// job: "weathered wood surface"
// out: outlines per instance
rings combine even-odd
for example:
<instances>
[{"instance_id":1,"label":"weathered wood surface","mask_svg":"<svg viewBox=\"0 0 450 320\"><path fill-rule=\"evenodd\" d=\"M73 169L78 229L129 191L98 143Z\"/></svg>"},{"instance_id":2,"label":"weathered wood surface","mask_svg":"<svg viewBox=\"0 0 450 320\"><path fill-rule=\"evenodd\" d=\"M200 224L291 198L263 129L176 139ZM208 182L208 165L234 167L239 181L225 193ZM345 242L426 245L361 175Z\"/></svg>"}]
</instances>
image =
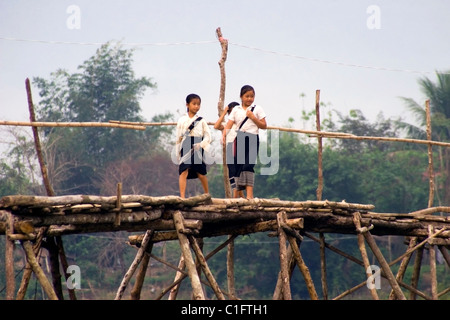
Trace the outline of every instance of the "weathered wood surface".
<instances>
[{"instance_id":1,"label":"weathered wood surface","mask_svg":"<svg viewBox=\"0 0 450 320\"><path fill-rule=\"evenodd\" d=\"M52 236L80 233L119 231L124 230L133 232L151 229L155 231L152 242L178 239L173 221L173 213L178 211L182 213L186 226L197 237L210 237L231 234L241 234L277 230L277 214L282 211L286 212L288 222L301 224L293 229L302 229L308 232L355 234L356 230L353 220L353 214L358 211L361 215L361 227L371 227L371 233L375 235L397 235L423 237L428 237L428 227L432 226L436 230L444 229L434 241L441 245L450 245L450 207L441 207L429 208L410 213L375 213L373 205L326 201L287 201L276 199L228 199L212 198L208 193L185 199L176 196L155 197L143 195L130 195L114 196L74 195L49 197L45 196L27 196L21 195L7 196L0 199L0 234L6 234L6 213L13 214L15 237L32 239L36 229L43 227L48 227L47 235ZM121 218L118 224L116 218Z\"/></svg>"}]
</instances>

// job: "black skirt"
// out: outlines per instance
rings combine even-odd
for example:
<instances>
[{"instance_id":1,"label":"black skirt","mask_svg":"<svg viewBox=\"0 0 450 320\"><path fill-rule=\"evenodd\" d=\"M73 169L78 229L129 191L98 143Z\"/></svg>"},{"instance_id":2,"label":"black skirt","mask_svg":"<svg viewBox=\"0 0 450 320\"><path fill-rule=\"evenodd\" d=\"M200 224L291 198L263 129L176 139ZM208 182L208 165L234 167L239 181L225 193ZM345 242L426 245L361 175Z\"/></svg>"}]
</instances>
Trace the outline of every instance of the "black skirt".
<instances>
[{"instance_id":1,"label":"black skirt","mask_svg":"<svg viewBox=\"0 0 450 320\"><path fill-rule=\"evenodd\" d=\"M236 137L234 146L235 166L235 177L239 177L240 173L244 171L254 172L254 168L259 150L259 135L238 131Z\"/></svg>"},{"instance_id":2,"label":"black skirt","mask_svg":"<svg viewBox=\"0 0 450 320\"><path fill-rule=\"evenodd\" d=\"M194 151L193 145L202 141L203 137L197 137L189 136L184 139L182 144L180 154L181 158L188 153L190 153L190 157L189 157L179 164L179 174L187 170L189 170L188 174L187 179L193 179L198 178L197 173L202 175L206 175L207 173L206 165L203 160L203 155L204 151L202 147L199 151Z\"/></svg>"}]
</instances>

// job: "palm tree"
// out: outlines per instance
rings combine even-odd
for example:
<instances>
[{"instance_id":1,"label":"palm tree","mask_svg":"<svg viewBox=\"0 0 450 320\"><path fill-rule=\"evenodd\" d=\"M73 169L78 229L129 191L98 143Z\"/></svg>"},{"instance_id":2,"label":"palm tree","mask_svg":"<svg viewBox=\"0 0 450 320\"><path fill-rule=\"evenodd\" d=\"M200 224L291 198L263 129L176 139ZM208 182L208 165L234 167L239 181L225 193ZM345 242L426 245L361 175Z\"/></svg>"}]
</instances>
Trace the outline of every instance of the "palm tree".
<instances>
[{"instance_id":1,"label":"palm tree","mask_svg":"<svg viewBox=\"0 0 450 320\"><path fill-rule=\"evenodd\" d=\"M438 141L449 142L450 138L450 72L440 73L436 71L437 79L436 83L425 77L418 80L422 93L430 99L430 112L432 128L432 139ZM426 139L426 113L425 106L418 103L412 99L402 97L408 108L415 116L418 121L418 126L402 123L402 126L406 129L408 134L411 138ZM444 192L442 201L444 205L450 205L450 148L444 147L439 148L439 159L438 163L439 171L437 175L440 181L440 189Z\"/></svg>"}]
</instances>

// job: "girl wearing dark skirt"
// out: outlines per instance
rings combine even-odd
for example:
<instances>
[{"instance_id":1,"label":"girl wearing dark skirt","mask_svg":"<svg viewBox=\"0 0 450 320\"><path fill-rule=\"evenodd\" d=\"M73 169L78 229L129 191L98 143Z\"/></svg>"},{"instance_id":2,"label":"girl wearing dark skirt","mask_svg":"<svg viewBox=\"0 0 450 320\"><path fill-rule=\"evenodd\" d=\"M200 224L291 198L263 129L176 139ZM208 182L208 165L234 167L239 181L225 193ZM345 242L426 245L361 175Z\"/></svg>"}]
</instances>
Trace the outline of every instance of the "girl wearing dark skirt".
<instances>
[{"instance_id":1,"label":"girl wearing dark skirt","mask_svg":"<svg viewBox=\"0 0 450 320\"><path fill-rule=\"evenodd\" d=\"M208 182L206 175L207 171L206 165L203 160L203 155L204 151L208 151L211 141L211 134L206 120L197 115L201 105L201 98L196 94L189 94L186 98L187 114L181 117L177 122L176 135L176 145L179 164L179 185L180 197L185 198L187 179L199 179L205 193L209 193Z\"/></svg>"},{"instance_id":2,"label":"girl wearing dark skirt","mask_svg":"<svg viewBox=\"0 0 450 320\"><path fill-rule=\"evenodd\" d=\"M262 107L254 104L255 96L255 91L252 86L246 85L241 88L240 97L242 102L240 106L236 106L230 114L228 118L229 119L223 131L222 138L222 143L226 143L226 134L232 127L234 123L238 129L235 141L234 153L235 161L235 176L238 177L236 182L238 191L245 190L247 199L254 199L254 179L255 175L254 168L259 150L259 129L267 129L266 115Z\"/></svg>"}]
</instances>

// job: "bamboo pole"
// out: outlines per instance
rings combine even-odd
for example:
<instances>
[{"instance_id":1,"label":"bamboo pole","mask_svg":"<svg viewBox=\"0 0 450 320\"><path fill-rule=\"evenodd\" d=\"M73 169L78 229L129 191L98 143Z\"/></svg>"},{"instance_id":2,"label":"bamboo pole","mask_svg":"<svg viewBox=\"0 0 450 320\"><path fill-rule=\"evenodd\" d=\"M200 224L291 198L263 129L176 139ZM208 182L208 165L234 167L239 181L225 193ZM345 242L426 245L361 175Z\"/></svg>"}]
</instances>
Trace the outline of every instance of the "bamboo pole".
<instances>
[{"instance_id":1,"label":"bamboo pole","mask_svg":"<svg viewBox=\"0 0 450 320\"><path fill-rule=\"evenodd\" d=\"M176 211L173 215L173 219L175 224L183 256L185 261L189 276L191 280L191 284L193 291L193 300L205 300L205 297L202 288L201 284L192 255L190 251L189 240L188 242L187 235L183 234L184 230L183 217L180 211Z\"/></svg>"},{"instance_id":2,"label":"bamboo pole","mask_svg":"<svg viewBox=\"0 0 450 320\"><path fill-rule=\"evenodd\" d=\"M42 127L96 127L117 128L139 130L145 130L146 128L145 126L125 124L121 123L99 122L37 122L39 121L33 122L10 121L0 120L0 125L7 126L19 126Z\"/></svg>"},{"instance_id":3,"label":"bamboo pole","mask_svg":"<svg viewBox=\"0 0 450 320\"><path fill-rule=\"evenodd\" d=\"M151 253L151 257L160 262L167 265L173 269L180 273L180 277L177 278L174 282L161 292L162 293L158 296L156 300L160 300L164 295L175 287L183 280L187 277L189 276L188 273L177 267L171 265L165 261L159 258L152 254ZM218 252L227 246L230 242L234 240L235 236L231 236L231 237L227 239L227 240L212 251L205 257L206 261L207 261ZM228 298L233 298L226 292L222 292L226 295L230 297ZM168 299L171 300L176 300L174 299Z\"/></svg>"},{"instance_id":4,"label":"bamboo pole","mask_svg":"<svg viewBox=\"0 0 450 320\"><path fill-rule=\"evenodd\" d=\"M145 278L150 259L150 253L153 247L153 243L149 242L146 249L142 260L136 276L136 280L134 285L130 293L131 300L140 300L141 294L141 292Z\"/></svg>"},{"instance_id":5,"label":"bamboo pole","mask_svg":"<svg viewBox=\"0 0 450 320\"><path fill-rule=\"evenodd\" d=\"M357 234L357 240L359 249L361 253L362 258L364 265L365 271L368 279L371 279L373 275L371 269L369 260L365 246L364 240L364 236L359 232ZM359 230L361 229L361 221L360 223L361 216L359 212L355 212L353 215L353 219L356 229ZM369 290L373 299L375 300L379 300L378 294L377 293L376 288L371 287Z\"/></svg>"},{"instance_id":6,"label":"bamboo pole","mask_svg":"<svg viewBox=\"0 0 450 320\"><path fill-rule=\"evenodd\" d=\"M233 299L236 299L235 281L234 272L234 241L230 241L230 242L227 247L227 285L228 291L231 297L229 298ZM233 236L229 235L228 237L229 239Z\"/></svg>"},{"instance_id":7,"label":"bamboo pole","mask_svg":"<svg viewBox=\"0 0 450 320\"><path fill-rule=\"evenodd\" d=\"M423 253L424 249L422 246L417 250L414 262L413 271L411 281L411 286L416 289L417 289L418 285L421 267L423 257ZM416 294L413 290L412 292L411 290L409 298L411 300L415 300L416 298Z\"/></svg>"},{"instance_id":8,"label":"bamboo pole","mask_svg":"<svg viewBox=\"0 0 450 320\"><path fill-rule=\"evenodd\" d=\"M325 248L326 250L325 243L325 238L323 233L319 233L319 237L320 241L319 245L321 264L321 278L322 290L323 298L324 300L328 300L328 287L327 280L326 255Z\"/></svg>"},{"instance_id":9,"label":"bamboo pole","mask_svg":"<svg viewBox=\"0 0 450 320\"><path fill-rule=\"evenodd\" d=\"M282 280L281 269L278 273L276 286L275 287L272 299L275 300L282 300L283 295L282 284ZM291 246L289 245L287 249L287 258L289 262L289 278L291 278L296 264Z\"/></svg>"},{"instance_id":10,"label":"bamboo pole","mask_svg":"<svg viewBox=\"0 0 450 320\"><path fill-rule=\"evenodd\" d=\"M22 245L26 254L27 260L40 283L44 291L48 296L52 300L59 300L51 284L45 275L36 258L33 248L30 241L22 241Z\"/></svg>"},{"instance_id":11,"label":"bamboo pole","mask_svg":"<svg viewBox=\"0 0 450 320\"><path fill-rule=\"evenodd\" d=\"M323 182L322 156L322 136L318 134L317 140L318 138L318 186L316 192L317 200L320 201L322 200ZM316 103L315 107L316 113L316 129L319 133L321 131L320 116L320 90L316 90Z\"/></svg>"},{"instance_id":12,"label":"bamboo pole","mask_svg":"<svg viewBox=\"0 0 450 320\"><path fill-rule=\"evenodd\" d=\"M66 280L67 281L70 276L67 272L69 265L66 258L65 252L62 241L62 237L60 236L56 236L58 237L55 237L56 244L58 248L59 252L59 255L58 253L60 259L61 265L64 271L64 275ZM75 293L75 289L71 288L73 289L68 288L68 292L69 294L70 300L77 300L76 294Z\"/></svg>"},{"instance_id":13,"label":"bamboo pole","mask_svg":"<svg viewBox=\"0 0 450 320\"><path fill-rule=\"evenodd\" d=\"M402 258L396 277L397 281L401 281L403 278L412 255L412 250L411 252L407 254ZM409 242L407 252L414 247L417 243L417 237L412 237ZM396 297L392 289L389 296L389 300L392 300Z\"/></svg>"},{"instance_id":14,"label":"bamboo pole","mask_svg":"<svg viewBox=\"0 0 450 320\"><path fill-rule=\"evenodd\" d=\"M431 292L431 296L433 300L438 300L437 284L436 263L436 252L435 247L436 246L431 243L429 245L429 254L430 272ZM430 231L429 232L430 237L433 233L433 226L429 225L428 230Z\"/></svg>"},{"instance_id":15,"label":"bamboo pole","mask_svg":"<svg viewBox=\"0 0 450 320\"><path fill-rule=\"evenodd\" d=\"M320 136L327 138L341 139L362 140L370 140L392 142L401 142L417 144L434 145L444 147L450 147L450 143L446 142L423 140L419 139L401 138L384 137L366 136L357 136L352 134L339 132L332 132L309 130L291 128L287 128L275 126L268 126L266 130L276 130L286 132L301 133L309 135L313 138ZM171 122L162 123L146 122L136 122L122 121L110 120L111 123L118 124L138 125L147 126L160 126L169 125L173 126L177 123ZM214 125L214 122L208 122L208 125ZM2 123L0 120L0 126Z\"/></svg>"},{"instance_id":16,"label":"bamboo pole","mask_svg":"<svg viewBox=\"0 0 450 320\"><path fill-rule=\"evenodd\" d=\"M181 281L185 278L184 273L185 265L186 267L185 260L183 254L181 254L178 265L177 269L178 269L175 275L174 284L170 291L169 295L168 300L176 300L176 299L179 289Z\"/></svg>"},{"instance_id":17,"label":"bamboo pole","mask_svg":"<svg viewBox=\"0 0 450 320\"><path fill-rule=\"evenodd\" d=\"M278 229L279 249L279 253L281 276L281 284L283 300L292 300L290 285L289 271L288 264L287 249L286 247L287 237L282 227L284 222L286 219L286 212L279 212L277 215Z\"/></svg>"},{"instance_id":18,"label":"bamboo pole","mask_svg":"<svg viewBox=\"0 0 450 320\"><path fill-rule=\"evenodd\" d=\"M144 237L142 244L142 245L139 249L129 269L126 273L121 283L117 292L114 300L121 300L121 299L126 288L131 278L134 274L136 270L143 258L147 249L147 246L152 236L153 232L153 230L147 230Z\"/></svg>"},{"instance_id":19,"label":"bamboo pole","mask_svg":"<svg viewBox=\"0 0 450 320\"><path fill-rule=\"evenodd\" d=\"M197 260L200 265L216 296L219 300L225 300L225 298L220 288L207 264L205 257L204 257L201 249L196 239L191 235L189 235L188 238L192 248L193 248L195 255L196 253Z\"/></svg>"},{"instance_id":20,"label":"bamboo pole","mask_svg":"<svg viewBox=\"0 0 450 320\"><path fill-rule=\"evenodd\" d=\"M120 226L121 222L120 212L122 205L122 183L120 182L118 183L117 184L117 192L116 209L116 213L115 217L114 226Z\"/></svg>"},{"instance_id":21,"label":"bamboo pole","mask_svg":"<svg viewBox=\"0 0 450 320\"><path fill-rule=\"evenodd\" d=\"M227 58L228 46L228 40L223 38L222 32L220 27L216 29L216 34L221 46L222 52L221 57L218 63L220 71L220 89L218 105L218 118L222 115L224 107L225 92L226 84L226 80L225 63ZM222 150L223 178L225 194L226 198L232 198L231 186L229 181L229 177L227 163L227 155L226 150L227 146L225 142L222 146Z\"/></svg>"},{"instance_id":22,"label":"bamboo pole","mask_svg":"<svg viewBox=\"0 0 450 320\"><path fill-rule=\"evenodd\" d=\"M402 291L389 266L381 252L372 236L369 231L365 231L363 234L366 241L377 259L381 266L381 268L385 274L391 286L394 291L396 298L400 300L406 300L406 299Z\"/></svg>"},{"instance_id":23,"label":"bamboo pole","mask_svg":"<svg viewBox=\"0 0 450 320\"><path fill-rule=\"evenodd\" d=\"M14 241L10 239L10 235L14 233L14 224L13 217L11 213L7 212L6 216L7 218L7 225L5 241L5 265L6 287L6 300L14 300L15 288L14 263Z\"/></svg>"},{"instance_id":24,"label":"bamboo pole","mask_svg":"<svg viewBox=\"0 0 450 320\"><path fill-rule=\"evenodd\" d=\"M16 298L16 300L23 300L31 277L32 271L33 271L31 266L28 260L27 261L22 277L21 283L18 290ZM36 239L34 247L33 248L35 256L39 253L41 245L42 240L45 233L48 228L47 227L44 227L40 228L37 236Z\"/></svg>"},{"instance_id":25,"label":"bamboo pole","mask_svg":"<svg viewBox=\"0 0 450 320\"><path fill-rule=\"evenodd\" d=\"M434 194L434 179L433 160L432 145L428 143L428 162L429 168L428 166L429 180L429 194L428 207L432 207L433 206ZM427 140L431 141L432 139L431 119L430 110L430 100L426 100L426 114L427 130L426 128L427 136Z\"/></svg>"},{"instance_id":26,"label":"bamboo pole","mask_svg":"<svg viewBox=\"0 0 450 320\"><path fill-rule=\"evenodd\" d=\"M302 257L297 243L295 238L288 236L288 240L292 249L293 255L298 266L304 278L311 300L317 300L319 299L311 276L309 270L309 269L306 265Z\"/></svg>"}]
</instances>

